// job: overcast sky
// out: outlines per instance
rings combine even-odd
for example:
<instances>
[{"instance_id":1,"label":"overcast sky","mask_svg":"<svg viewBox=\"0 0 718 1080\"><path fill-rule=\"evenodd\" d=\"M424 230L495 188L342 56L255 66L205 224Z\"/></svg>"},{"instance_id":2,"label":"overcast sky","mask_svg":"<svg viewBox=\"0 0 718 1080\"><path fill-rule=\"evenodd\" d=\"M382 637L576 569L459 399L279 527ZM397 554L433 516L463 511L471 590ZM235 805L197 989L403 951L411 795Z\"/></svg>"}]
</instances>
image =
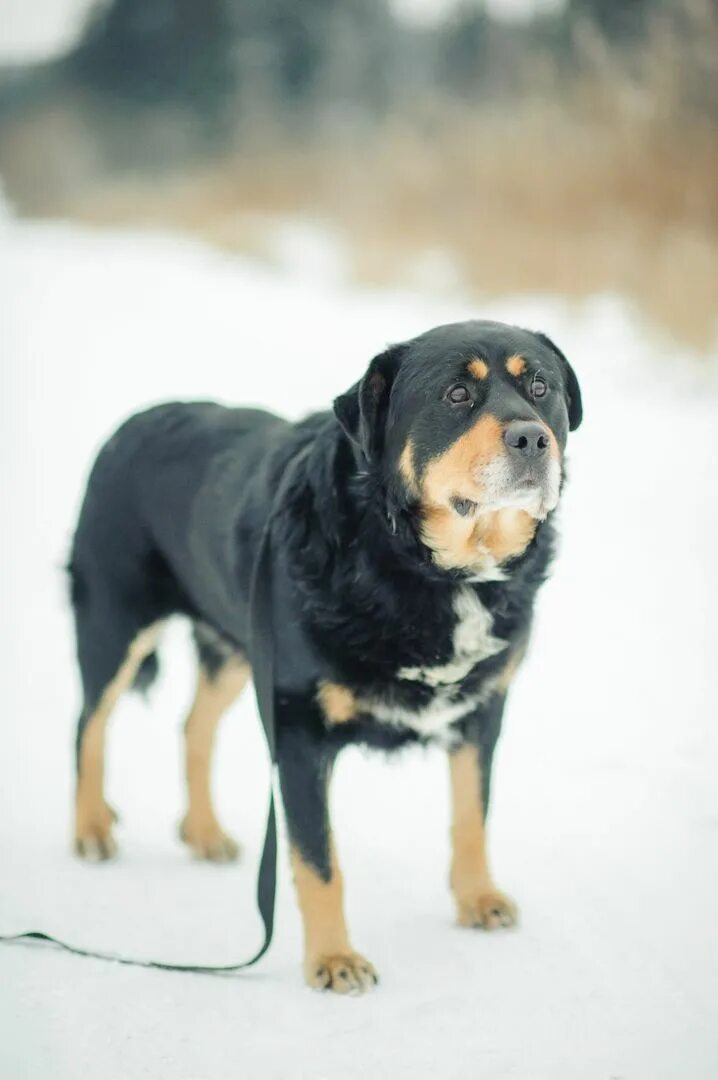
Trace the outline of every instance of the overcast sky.
<instances>
[{"instance_id":1,"label":"overcast sky","mask_svg":"<svg viewBox=\"0 0 718 1080\"><path fill-rule=\"evenodd\" d=\"M9 62L39 59L62 52L75 38L94 0L0 0L2 19L0 27L0 61ZM544 11L560 7L564 0L486 0L486 5L494 14L507 19L523 18L537 11ZM391 0L396 9L407 16L422 22L431 22L459 0Z\"/></svg>"}]
</instances>

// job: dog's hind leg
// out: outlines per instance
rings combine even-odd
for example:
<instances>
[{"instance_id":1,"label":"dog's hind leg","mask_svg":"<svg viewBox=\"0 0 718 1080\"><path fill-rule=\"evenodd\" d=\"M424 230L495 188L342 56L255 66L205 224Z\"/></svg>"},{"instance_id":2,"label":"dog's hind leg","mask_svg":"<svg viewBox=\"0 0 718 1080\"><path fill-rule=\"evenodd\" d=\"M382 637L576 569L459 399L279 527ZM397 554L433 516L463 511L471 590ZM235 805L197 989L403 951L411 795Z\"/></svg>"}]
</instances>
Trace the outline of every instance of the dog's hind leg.
<instances>
[{"instance_id":1,"label":"dog's hind leg","mask_svg":"<svg viewBox=\"0 0 718 1080\"><path fill-rule=\"evenodd\" d=\"M229 646L205 624L195 626L195 634L200 660L196 695L185 725L186 773L188 793L188 809L180 828L180 836L196 857L216 862L227 862L235 860L239 853L239 846L222 828L215 813L211 793L211 765L216 732L222 716L243 690L251 674L250 667L242 655Z\"/></svg>"},{"instance_id":2,"label":"dog's hind leg","mask_svg":"<svg viewBox=\"0 0 718 1080\"><path fill-rule=\"evenodd\" d=\"M77 778L75 810L75 852L83 858L102 860L112 857L117 851L111 828L116 817L104 798L104 766L106 729L111 713L124 692L132 686L143 662L154 650L160 624L156 623L138 628L136 619L119 611L108 610L100 625L95 618L90 623L77 611L78 651L84 691L84 705L78 726L76 744Z\"/></svg>"}]
</instances>

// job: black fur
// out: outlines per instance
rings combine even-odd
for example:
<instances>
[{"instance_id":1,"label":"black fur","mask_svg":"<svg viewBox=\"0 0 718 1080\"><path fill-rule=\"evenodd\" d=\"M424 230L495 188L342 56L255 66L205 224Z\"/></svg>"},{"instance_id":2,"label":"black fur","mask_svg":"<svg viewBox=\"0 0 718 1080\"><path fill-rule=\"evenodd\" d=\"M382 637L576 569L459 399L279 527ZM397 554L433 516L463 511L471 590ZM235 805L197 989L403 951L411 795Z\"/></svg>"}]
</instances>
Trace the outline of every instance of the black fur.
<instances>
[{"instance_id":1,"label":"black fur","mask_svg":"<svg viewBox=\"0 0 718 1080\"><path fill-rule=\"evenodd\" d=\"M493 618L493 634L507 644L500 653L480 660L450 689L452 703L474 696L527 641L536 591L546 576L555 540L551 516L540 524L528 548L507 566L505 580L470 582L462 569L442 570L422 540L420 508L396 466L410 432L419 469L444 452L486 410L500 421L539 418L554 434L560 449L581 418L579 385L563 354L544 336L495 323L471 322L436 329L376 357L362 380L334 403L336 408L293 425L267 412L206 403L161 405L129 419L101 451L91 475L74 542L71 562L72 594L85 699L79 734L138 631L176 612L194 620L200 659L212 676L232 651L242 653L248 643L248 599L250 575L269 508L285 467L303 447L309 448L276 520L272 543L273 620L275 633L279 770L290 835L305 857L325 878L330 876L326 779L333 758L345 744L359 742L387 751L431 738L407 726L385 723L363 713L342 724L328 724L316 700L321 680L344 684L358 696L410 710L429 705L436 689L398 676L399 668L448 663L456 620L452 599L459 584L473 591ZM452 738L477 742L482 749L484 805L488 806L491 756L501 725L504 698L498 693L453 724ZM493 374L474 389L471 415L447 407L443 389L462 373L472 355L486 358ZM510 379L500 365L518 351L550 382L551 392L541 403L530 398L526 380ZM137 680L143 686L156 665L150 658Z\"/></svg>"}]
</instances>

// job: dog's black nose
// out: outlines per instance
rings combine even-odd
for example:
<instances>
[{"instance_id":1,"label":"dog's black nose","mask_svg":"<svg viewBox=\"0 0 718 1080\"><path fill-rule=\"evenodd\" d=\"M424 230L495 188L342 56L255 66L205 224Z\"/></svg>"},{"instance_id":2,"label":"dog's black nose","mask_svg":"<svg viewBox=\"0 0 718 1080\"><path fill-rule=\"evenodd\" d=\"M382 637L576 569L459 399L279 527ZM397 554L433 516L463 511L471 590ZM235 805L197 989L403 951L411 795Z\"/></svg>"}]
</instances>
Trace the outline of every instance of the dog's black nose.
<instances>
[{"instance_id":1,"label":"dog's black nose","mask_svg":"<svg viewBox=\"0 0 718 1080\"><path fill-rule=\"evenodd\" d=\"M511 454L526 458L534 458L543 455L549 447L549 439L545 428L537 422L523 421L513 421L508 425L504 434L504 441Z\"/></svg>"}]
</instances>

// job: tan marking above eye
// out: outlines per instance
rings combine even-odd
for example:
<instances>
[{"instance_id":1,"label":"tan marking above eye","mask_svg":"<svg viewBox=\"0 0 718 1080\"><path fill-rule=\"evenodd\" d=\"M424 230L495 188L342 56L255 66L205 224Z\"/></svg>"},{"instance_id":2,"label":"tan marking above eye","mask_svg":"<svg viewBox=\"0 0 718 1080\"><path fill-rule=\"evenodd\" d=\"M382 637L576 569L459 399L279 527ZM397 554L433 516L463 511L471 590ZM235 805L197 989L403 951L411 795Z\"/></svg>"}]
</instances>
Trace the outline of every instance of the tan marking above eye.
<instances>
[{"instance_id":1,"label":"tan marking above eye","mask_svg":"<svg viewBox=\"0 0 718 1080\"><path fill-rule=\"evenodd\" d=\"M526 370L527 364L525 359L519 355L513 355L506 360L505 365L507 372L515 377L520 377Z\"/></svg>"},{"instance_id":2,"label":"tan marking above eye","mask_svg":"<svg viewBox=\"0 0 718 1080\"><path fill-rule=\"evenodd\" d=\"M469 363L468 368L469 372L477 379L482 380L487 378L489 373L489 368L486 362L480 358L475 358Z\"/></svg>"}]
</instances>

